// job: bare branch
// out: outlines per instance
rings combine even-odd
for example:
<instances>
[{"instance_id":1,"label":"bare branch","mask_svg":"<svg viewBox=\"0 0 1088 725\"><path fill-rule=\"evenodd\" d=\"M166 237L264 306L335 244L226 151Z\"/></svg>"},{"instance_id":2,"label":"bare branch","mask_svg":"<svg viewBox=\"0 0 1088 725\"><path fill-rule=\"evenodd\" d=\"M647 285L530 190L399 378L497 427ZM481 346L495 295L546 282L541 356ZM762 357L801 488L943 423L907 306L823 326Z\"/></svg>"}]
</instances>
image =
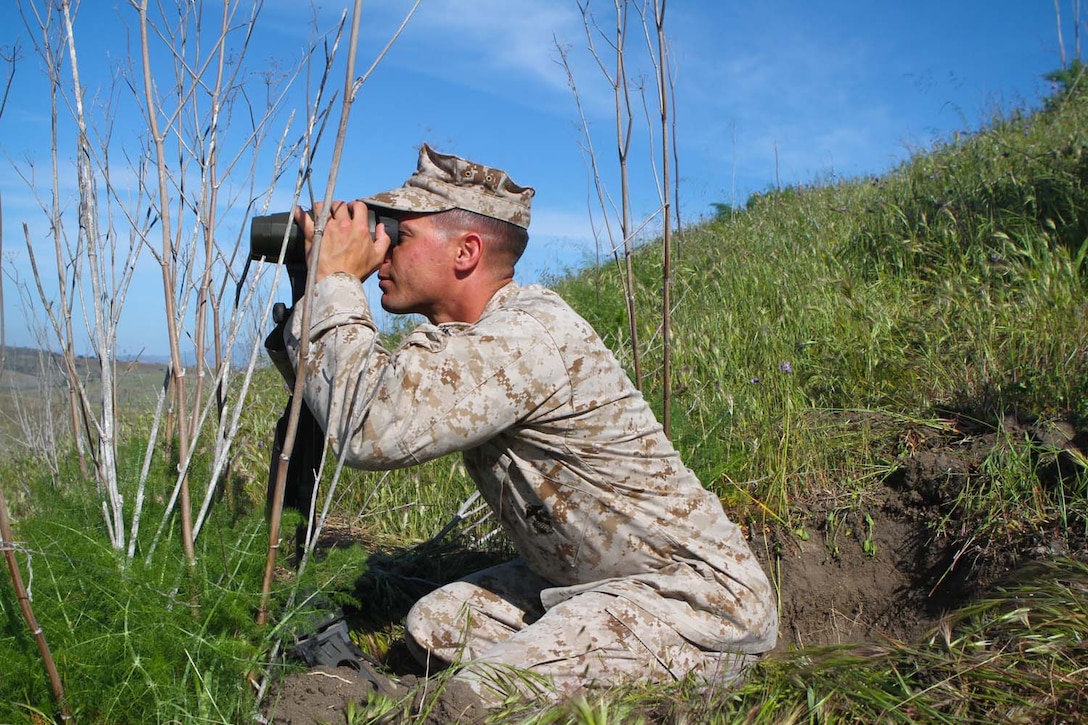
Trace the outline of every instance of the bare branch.
<instances>
[{"instance_id":1,"label":"bare branch","mask_svg":"<svg viewBox=\"0 0 1088 725\"><path fill-rule=\"evenodd\" d=\"M422 0L416 0L410 9L409 9L401 23L385 45L375 58L370 66L355 82L351 88L352 101L354 96L385 57L405 28L410 20L414 15Z\"/></svg>"},{"instance_id":2,"label":"bare branch","mask_svg":"<svg viewBox=\"0 0 1088 725\"><path fill-rule=\"evenodd\" d=\"M1056 20L1059 51L1060 64L1062 68L1066 68L1066 53L1064 43L1061 14L1060 0L1054 0L1054 4Z\"/></svg>"},{"instance_id":3,"label":"bare branch","mask_svg":"<svg viewBox=\"0 0 1088 725\"><path fill-rule=\"evenodd\" d=\"M0 117L2 117L14 78L17 60L21 58L21 50L20 45L16 44L9 47L0 48L0 60L8 64L9 68L3 83L3 92L0 98Z\"/></svg>"},{"instance_id":4,"label":"bare branch","mask_svg":"<svg viewBox=\"0 0 1088 725\"><path fill-rule=\"evenodd\" d=\"M0 489L0 548L4 553L20 607L29 630L34 637L48 676L53 694L59 708L62 721L67 722L72 718L68 709L60 677L43 631L36 619L14 554L16 547L11 530L6 500Z\"/></svg>"},{"instance_id":5,"label":"bare branch","mask_svg":"<svg viewBox=\"0 0 1088 725\"><path fill-rule=\"evenodd\" d=\"M322 210L318 216L310 253L310 262L301 312L301 329L309 330L312 311L312 301L323 230L328 220L345 139L347 124L354 96L353 78L363 0L355 0L349 42L344 94L339 127L336 135ZM307 376L308 336L303 334L298 355L300 368L297 372L281 459L276 473L270 522L269 545L263 579L261 600L257 621L262 627L267 621L267 611L271 593L271 583L279 545L279 535L288 466L296 437L303 398L302 389Z\"/></svg>"},{"instance_id":6,"label":"bare branch","mask_svg":"<svg viewBox=\"0 0 1088 725\"><path fill-rule=\"evenodd\" d=\"M0 274L0 378L2 378L5 369L6 351L5 318L4 307L3 274ZM0 264L2 264L3 252L2 195L0 198Z\"/></svg>"},{"instance_id":7,"label":"bare branch","mask_svg":"<svg viewBox=\"0 0 1088 725\"><path fill-rule=\"evenodd\" d=\"M172 227L170 214L169 191L164 140L165 136L159 125L159 106L155 100L151 69L148 9L148 0L141 0L136 7L139 15L140 53L143 70L143 88L146 118L153 146L158 183L159 207L162 244L161 267L166 314L174 397L178 421L186 421L187 402L185 391L185 369L182 362L178 329L179 317L175 302L176 276L175 247L171 235ZM192 515L188 480L183 477L180 481L180 510L183 550L189 563L196 561L192 535ZM189 458L189 430L184 422L178 426L179 453L182 460Z\"/></svg>"},{"instance_id":8,"label":"bare branch","mask_svg":"<svg viewBox=\"0 0 1088 725\"><path fill-rule=\"evenodd\" d=\"M114 399L115 401L114 378L113 331L106 319L104 307L107 302L103 293L101 271L98 258L99 240L98 197L91 166L91 152L82 97L83 89L81 84L69 0L60 0L70 65L77 128L77 168L80 197L80 226L87 246L88 268L93 297L94 327L96 337L101 389L100 404L98 459L99 480L105 488L109 505L107 521L113 534L112 545L118 549L124 548L123 506L118 484L116 464Z\"/></svg>"}]
</instances>

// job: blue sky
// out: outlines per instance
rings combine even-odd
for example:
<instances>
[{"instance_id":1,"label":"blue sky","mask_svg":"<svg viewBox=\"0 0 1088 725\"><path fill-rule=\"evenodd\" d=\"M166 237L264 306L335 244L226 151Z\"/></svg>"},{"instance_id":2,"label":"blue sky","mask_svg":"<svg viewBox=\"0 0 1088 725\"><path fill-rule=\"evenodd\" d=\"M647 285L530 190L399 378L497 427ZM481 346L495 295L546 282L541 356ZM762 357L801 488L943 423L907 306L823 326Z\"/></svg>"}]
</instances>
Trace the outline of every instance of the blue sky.
<instances>
[{"instance_id":1,"label":"blue sky","mask_svg":"<svg viewBox=\"0 0 1088 725\"><path fill-rule=\"evenodd\" d=\"M912 2L671 0L666 21L676 79L680 201L685 222L713 213L713 203L742 203L753 192L775 186L883 173L916 152L959 131L974 130L1006 108L1035 108L1049 88L1042 75L1060 66L1054 2L1039 0L916 0ZM601 210L591 189L578 113L556 46L566 47L609 192L618 197L612 95L588 50L582 18L573 0L425 0L399 40L361 91L352 112L337 197L364 196L402 183L414 168L420 142L506 170L517 183L536 187L530 248L518 276L523 283L582 264L602 250ZM35 344L13 280L30 280L22 224L27 223L40 256L52 253L32 190L24 180L33 161L40 196L49 153L47 85L22 21L8 0L0 30L0 48L19 43L23 50L0 126L0 190L3 194L3 260L7 344ZM134 14L127 2L83 0L74 23L83 79L91 98L119 97L109 82L132 54ZM311 32L313 13L296 0L266 0L247 62L255 70L292 67ZM117 346L119 356L165 352L159 272L146 258L125 305ZM371 0L365 3L357 71L366 67L412 4L403 0ZM636 108L632 177L636 220L652 213L659 205L641 109ZM137 137L135 113L112 112L117 159L125 142ZM71 191L75 138L69 133L60 140L62 186ZM640 56L645 40L633 32L630 76L653 73ZM316 10L317 26L329 28L347 4L325 3ZM290 179L277 185L272 206L290 204ZM611 3L593 0L602 24L612 23ZM301 84L290 105L303 109L305 88ZM320 159L315 180L323 186L327 156ZM1065 17L1067 51L1072 54L1072 31ZM339 66L333 82L343 83Z\"/></svg>"}]
</instances>

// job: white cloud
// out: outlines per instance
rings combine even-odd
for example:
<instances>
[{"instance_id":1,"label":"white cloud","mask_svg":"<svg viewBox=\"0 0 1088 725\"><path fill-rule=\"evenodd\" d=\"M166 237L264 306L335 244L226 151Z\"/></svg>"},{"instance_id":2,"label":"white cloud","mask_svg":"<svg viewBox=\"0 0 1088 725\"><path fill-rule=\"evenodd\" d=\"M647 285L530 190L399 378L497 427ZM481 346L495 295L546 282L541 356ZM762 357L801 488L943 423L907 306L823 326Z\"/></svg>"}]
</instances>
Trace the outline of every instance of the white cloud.
<instances>
[{"instance_id":1,"label":"white cloud","mask_svg":"<svg viewBox=\"0 0 1088 725\"><path fill-rule=\"evenodd\" d=\"M561 43L582 31L581 19L573 3L558 3L553 0L478 0L468 3L451 0L424 2L417 18L418 24L415 29L427 35L431 58L445 69L473 67L473 76L484 75L524 77L526 82L566 92L566 79L557 61L556 39ZM472 76L462 80L470 81Z\"/></svg>"}]
</instances>

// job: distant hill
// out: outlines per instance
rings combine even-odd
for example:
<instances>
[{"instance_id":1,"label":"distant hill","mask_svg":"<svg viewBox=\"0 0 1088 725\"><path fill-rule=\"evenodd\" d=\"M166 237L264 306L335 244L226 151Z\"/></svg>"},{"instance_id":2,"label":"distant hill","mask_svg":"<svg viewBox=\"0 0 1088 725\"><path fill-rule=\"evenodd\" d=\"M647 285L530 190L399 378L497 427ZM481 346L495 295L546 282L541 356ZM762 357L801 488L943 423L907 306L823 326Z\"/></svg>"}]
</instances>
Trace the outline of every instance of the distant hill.
<instances>
[{"instance_id":1,"label":"distant hill","mask_svg":"<svg viewBox=\"0 0 1088 725\"><path fill-rule=\"evenodd\" d=\"M28 377L38 380L57 378L57 383L62 385L65 366L63 356L59 353L33 348L15 346L6 348L0 358L0 370L3 374L0 386L14 384ZM142 378L149 375L155 374L160 376L165 373L166 365L155 362L132 361L118 360L117 365L117 373L119 377L132 372ZM75 361L81 376L88 381L97 381L98 359L88 356L76 356Z\"/></svg>"},{"instance_id":2,"label":"distant hill","mask_svg":"<svg viewBox=\"0 0 1088 725\"><path fill-rule=\"evenodd\" d=\"M55 437L41 433L43 426L61 426L68 420L65 413L67 382L63 357L58 353L23 347L7 347L0 361L0 451L47 445ZM137 408L154 404L167 367L163 364L134 361L118 361L116 368L118 400L121 405ZM76 367L92 401L100 399L98 360L85 356L76 356Z\"/></svg>"},{"instance_id":3,"label":"distant hill","mask_svg":"<svg viewBox=\"0 0 1088 725\"><path fill-rule=\"evenodd\" d=\"M36 377L41 377L46 371L53 370L58 371L62 369L63 363L61 355L34 348L20 347L7 347L0 361L0 368L4 373ZM90 369L93 361L88 358L81 357L76 359L80 365Z\"/></svg>"}]
</instances>

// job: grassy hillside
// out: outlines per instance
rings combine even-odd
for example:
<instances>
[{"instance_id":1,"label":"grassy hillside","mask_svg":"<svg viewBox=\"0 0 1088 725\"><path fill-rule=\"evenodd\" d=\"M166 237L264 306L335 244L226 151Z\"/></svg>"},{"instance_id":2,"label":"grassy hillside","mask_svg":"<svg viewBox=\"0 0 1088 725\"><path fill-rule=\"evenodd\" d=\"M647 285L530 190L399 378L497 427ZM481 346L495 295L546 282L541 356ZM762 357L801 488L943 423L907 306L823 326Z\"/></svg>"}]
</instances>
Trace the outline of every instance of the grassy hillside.
<instances>
[{"instance_id":1,"label":"grassy hillside","mask_svg":"<svg viewBox=\"0 0 1088 725\"><path fill-rule=\"evenodd\" d=\"M730 481L756 482L756 496L785 518L794 499L827 487L854 489L888 466L905 422L937 425L949 417L994 426L1011 416L1020 421L1064 421L1082 430L1088 422L1088 300L1085 268L1088 238L1088 98L1071 94L1043 113L995 119L987 131L917 152L911 160L879 178L829 181L753 195L741 209L722 208L716 220L678 235L672 327L676 438L704 479L730 496ZM559 288L616 347L627 351L619 277L612 268L564 281ZM652 399L660 398L660 251L652 244L639 255L641 337L648 358L646 388Z\"/></svg>"},{"instance_id":2,"label":"grassy hillside","mask_svg":"<svg viewBox=\"0 0 1088 725\"><path fill-rule=\"evenodd\" d=\"M505 713L505 721L548 723L709 722L1083 722L1088 688L1088 601L1088 96L1065 92L1039 112L994 119L988 129L926 149L880 178L836 179L761 193L676 237L672 330L673 436L685 459L746 529L779 590L783 642L738 692L695 692L687 685L621 689L569 707ZM251 620L263 556L262 502L269 434L284 397L275 373L264 371L247 406L230 476L199 545L197 567L185 567L171 525L160 544L154 530L173 482L174 463L166 453L151 468L147 518L134 561L108 550L93 482L81 480L68 460L57 472L35 467L32 457L0 462L0 487L18 497L20 550L34 557L37 614L54 648L78 721L248 721L257 705L246 678L269 667L278 675L291 670L272 650L307 614L294 593L321 594L347 606L356 641L395 673L412 673L399 638L404 611L421 589L510 554L488 523L430 542L472 489L462 469L452 458L391 474L347 473L337 487L319 562L298 577L286 545L273 603L275 628L260 631ZM12 589L0 575L0 662L0 721L31 722L53 707L33 644L20 623ZM619 273L610 266L558 280L554 285L599 330L623 361L631 360ZM660 244L644 244L635 263L646 394L661 411ZM122 447L125 489L130 497L142 464L141 425ZM281 698L312 696L314 688L289 674L276 691ZM194 466L194 498L207 486L206 463ZM358 710L330 721L365 722Z\"/></svg>"}]
</instances>

